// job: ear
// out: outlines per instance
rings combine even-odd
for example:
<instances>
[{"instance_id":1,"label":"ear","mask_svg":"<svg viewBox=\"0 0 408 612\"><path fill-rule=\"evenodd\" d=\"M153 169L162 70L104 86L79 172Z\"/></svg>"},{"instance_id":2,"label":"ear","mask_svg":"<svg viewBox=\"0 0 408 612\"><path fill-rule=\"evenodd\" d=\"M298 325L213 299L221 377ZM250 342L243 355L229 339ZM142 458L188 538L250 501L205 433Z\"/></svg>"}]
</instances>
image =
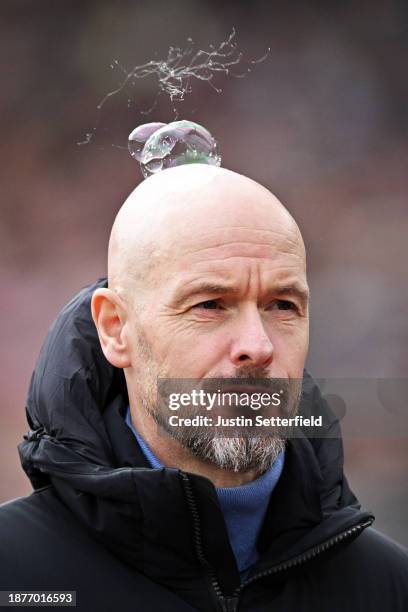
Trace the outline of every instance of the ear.
<instances>
[{"instance_id":1,"label":"ear","mask_svg":"<svg viewBox=\"0 0 408 612\"><path fill-rule=\"evenodd\" d=\"M118 368L126 368L131 365L129 348L126 342L124 331L126 320L126 312L118 295L111 290L102 288L95 291L92 297L91 307L93 319L97 329L99 338L103 352L107 360L114 366Z\"/></svg>"}]
</instances>

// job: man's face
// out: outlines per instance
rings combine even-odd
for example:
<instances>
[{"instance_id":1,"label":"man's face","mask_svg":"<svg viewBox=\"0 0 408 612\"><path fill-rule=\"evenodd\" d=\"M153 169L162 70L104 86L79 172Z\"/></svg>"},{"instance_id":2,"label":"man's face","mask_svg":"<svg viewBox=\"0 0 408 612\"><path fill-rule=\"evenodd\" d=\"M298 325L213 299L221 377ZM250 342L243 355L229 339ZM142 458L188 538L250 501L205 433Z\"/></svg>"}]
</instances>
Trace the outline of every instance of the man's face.
<instances>
[{"instance_id":1,"label":"man's face","mask_svg":"<svg viewBox=\"0 0 408 612\"><path fill-rule=\"evenodd\" d=\"M118 297L102 294L93 301L93 310L106 356L115 366L124 368L133 417L142 424L147 414L165 430L157 395L157 378L205 380L243 378L301 380L308 346L308 296L304 244L294 220L271 193L250 179L224 169L204 167L199 165L169 170L148 180L137 189L121 210L113 228L109 252L109 291ZM251 441L251 448L239 438L217 439L207 431L190 429L189 434L173 427L168 432L194 454L223 468L238 471L248 470L252 466L266 465L282 447L283 441L272 435L271 440ZM293 392L287 404L293 413L298 407L299 387L292 385ZM115 304L118 299L121 313L118 318Z\"/></svg>"},{"instance_id":2,"label":"man's face","mask_svg":"<svg viewBox=\"0 0 408 612\"><path fill-rule=\"evenodd\" d=\"M143 283L131 303L126 333L131 352L132 372L126 376L135 376L136 403L143 406L159 424L165 425L157 409L156 378L191 379L248 377L259 378L301 379L308 347L308 290L306 278L304 247L296 226L283 215L270 215L269 206L254 204L254 210L226 211L220 219L213 208L199 218L184 211L182 219L173 219L172 227L177 229L167 235L158 243ZM218 447L208 455L209 434L199 430L180 431L177 427L168 432L199 455L206 453L205 458L222 463L221 467L238 470L246 469L263 456L262 462L272 459L283 446L282 440L258 441L239 441L243 461L232 463L226 459L224 449L235 444L234 439L210 442ZM297 408L299 388L293 400ZM230 453L237 457L237 448L232 448ZM269 443L269 455L264 453Z\"/></svg>"}]
</instances>

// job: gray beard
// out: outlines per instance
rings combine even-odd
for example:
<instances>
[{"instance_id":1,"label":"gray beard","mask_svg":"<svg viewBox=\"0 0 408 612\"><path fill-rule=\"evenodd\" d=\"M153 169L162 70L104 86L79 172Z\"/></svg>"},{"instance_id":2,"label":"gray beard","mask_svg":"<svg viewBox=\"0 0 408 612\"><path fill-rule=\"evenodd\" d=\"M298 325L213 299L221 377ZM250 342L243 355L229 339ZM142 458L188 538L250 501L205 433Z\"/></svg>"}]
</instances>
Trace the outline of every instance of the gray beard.
<instances>
[{"instance_id":1,"label":"gray beard","mask_svg":"<svg viewBox=\"0 0 408 612\"><path fill-rule=\"evenodd\" d=\"M153 402L147 401L142 401L144 408L159 427L162 435L168 435L179 442L184 447L190 450L193 455L203 461L212 463L221 469L238 473L244 473L252 470L258 476L268 470L285 447L286 439L275 432L268 435L259 436L251 434L251 430L246 431L239 437L225 436L215 433L212 427L197 426L183 427L174 427L169 424L168 414ZM291 385L291 400L286 412L286 416L293 416L297 412L300 400L301 386ZM180 416L192 417L196 414L189 409L179 412ZM153 395L146 393L145 398Z\"/></svg>"},{"instance_id":2,"label":"gray beard","mask_svg":"<svg viewBox=\"0 0 408 612\"><path fill-rule=\"evenodd\" d=\"M285 446L285 442L282 438L270 437L251 437L237 438L213 437L209 440L205 440L205 436L199 435L188 446L193 453L202 459L210 462L222 469L235 472L245 472L253 470L259 475L268 470Z\"/></svg>"},{"instance_id":3,"label":"gray beard","mask_svg":"<svg viewBox=\"0 0 408 612\"><path fill-rule=\"evenodd\" d=\"M285 441L282 437L267 436L224 437L214 434L213 430L200 427L173 427L169 425L168 420L160 410L152 410L146 406L145 407L150 415L163 432L163 435L168 435L180 442L184 447L189 449L193 455L202 460L213 464L221 469L236 472L246 472L253 469L258 474L265 472L273 463L285 446Z\"/></svg>"}]
</instances>

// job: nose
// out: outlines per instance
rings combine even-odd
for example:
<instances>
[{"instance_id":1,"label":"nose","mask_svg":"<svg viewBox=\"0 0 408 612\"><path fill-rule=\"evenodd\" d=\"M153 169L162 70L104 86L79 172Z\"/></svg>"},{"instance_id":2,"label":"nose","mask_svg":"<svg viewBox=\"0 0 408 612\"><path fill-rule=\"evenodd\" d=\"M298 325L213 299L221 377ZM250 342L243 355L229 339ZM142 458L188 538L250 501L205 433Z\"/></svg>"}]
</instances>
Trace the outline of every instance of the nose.
<instances>
[{"instance_id":1,"label":"nose","mask_svg":"<svg viewBox=\"0 0 408 612\"><path fill-rule=\"evenodd\" d=\"M265 367L269 366L273 359L274 349L272 342L266 331L258 309L255 305L248 305L248 308L239 313L236 320L234 322L236 326L234 329L230 352L230 358L234 366L238 367L244 365L259 367Z\"/></svg>"}]
</instances>

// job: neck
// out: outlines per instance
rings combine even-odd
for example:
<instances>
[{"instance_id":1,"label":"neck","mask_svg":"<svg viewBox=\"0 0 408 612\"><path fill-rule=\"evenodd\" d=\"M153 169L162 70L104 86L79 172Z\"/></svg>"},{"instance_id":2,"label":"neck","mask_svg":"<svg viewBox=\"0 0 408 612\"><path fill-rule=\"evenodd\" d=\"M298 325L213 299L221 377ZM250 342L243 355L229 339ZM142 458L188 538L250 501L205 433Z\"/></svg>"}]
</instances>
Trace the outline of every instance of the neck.
<instances>
[{"instance_id":1,"label":"neck","mask_svg":"<svg viewBox=\"0 0 408 612\"><path fill-rule=\"evenodd\" d=\"M259 470L253 469L246 472L235 472L219 468L219 467L194 455L190 450L185 447L177 440L173 438L159 427L151 416L140 408L139 402L137 408L133 405L131 400L130 405L131 417L133 425L143 438L155 455L164 466L176 468L206 477L213 483L216 488L237 487L252 481L260 476Z\"/></svg>"}]
</instances>

